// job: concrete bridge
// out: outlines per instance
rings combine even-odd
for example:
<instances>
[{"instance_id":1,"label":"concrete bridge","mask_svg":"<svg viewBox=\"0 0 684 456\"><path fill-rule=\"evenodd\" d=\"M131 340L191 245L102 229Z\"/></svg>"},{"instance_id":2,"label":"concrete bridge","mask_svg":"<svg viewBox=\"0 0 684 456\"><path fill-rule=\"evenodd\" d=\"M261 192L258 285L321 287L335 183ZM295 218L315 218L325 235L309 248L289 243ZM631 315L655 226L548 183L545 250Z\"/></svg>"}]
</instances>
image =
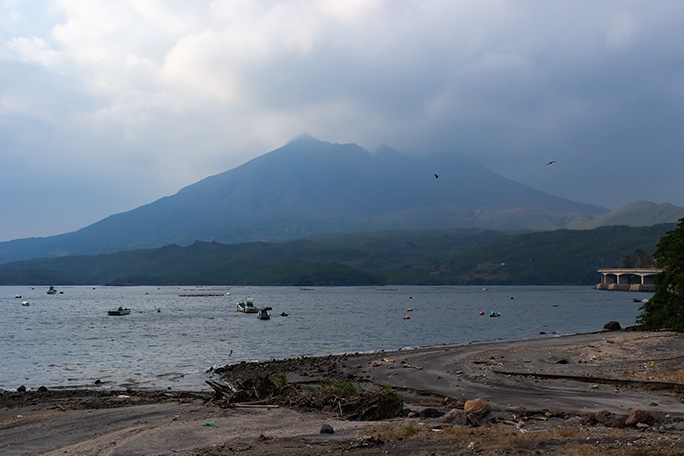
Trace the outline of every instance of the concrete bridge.
<instances>
[{"instance_id":1,"label":"concrete bridge","mask_svg":"<svg viewBox=\"0 0 684 456\"><path fill-rule=\"evenodd\" d=\"M603 290L632 291L643 291L654 292L656 288L654 277L664 269L654 268L608 268L606 269L597 269L602 275L601 283L596 285L596 289Z\"/></svg>"}]
</instances>

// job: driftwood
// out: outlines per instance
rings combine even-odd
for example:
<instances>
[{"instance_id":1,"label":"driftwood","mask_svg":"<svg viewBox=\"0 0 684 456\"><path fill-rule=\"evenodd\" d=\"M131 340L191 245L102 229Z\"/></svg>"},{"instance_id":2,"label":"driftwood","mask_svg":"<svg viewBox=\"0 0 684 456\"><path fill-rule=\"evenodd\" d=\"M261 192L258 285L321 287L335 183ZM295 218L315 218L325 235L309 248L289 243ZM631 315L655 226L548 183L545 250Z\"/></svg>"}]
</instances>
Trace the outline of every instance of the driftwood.
<instances>
[{"instance_id":1,"label":"driftwood","mask_svg":"<svg viewBox=\"0 0 684 456\"><path fill-rule=\"evenodd\" d=\"M218 402L221 407L233 407L238 406L238 403L244 406L272 406L279 402L284 396L284 390L275 386L271 381L266 378L259 377L233 383L229 382L225 384L207 380L206 382L215 391L215 395L210 402Z\"/></svg>"},{"instance_id":2,"label":"driftwood","mask_svg":"<svg viewBox=\"0 0 684 456\"><path fill-rule=\"evenodd\" d=\"M225 395L230 396L240 391L234 386L230 382L226 384L221 384L217 382L206 380L206 383L213 388L219 398Z\"/></svg>"},{"instance_id":3,"label":"driftwood","mask_svg":"<svg viewBox=\"0 0 684 456\"><path fill-rule=\"evenodd\" d=\"M216 392L210 403L214 401L214 400L221 401L227 406L231 405L230 403L233 397L241 391L230 383L225 384L221 384L217 382L206 380L205 382Z\"/></svg>"}]
</instances>

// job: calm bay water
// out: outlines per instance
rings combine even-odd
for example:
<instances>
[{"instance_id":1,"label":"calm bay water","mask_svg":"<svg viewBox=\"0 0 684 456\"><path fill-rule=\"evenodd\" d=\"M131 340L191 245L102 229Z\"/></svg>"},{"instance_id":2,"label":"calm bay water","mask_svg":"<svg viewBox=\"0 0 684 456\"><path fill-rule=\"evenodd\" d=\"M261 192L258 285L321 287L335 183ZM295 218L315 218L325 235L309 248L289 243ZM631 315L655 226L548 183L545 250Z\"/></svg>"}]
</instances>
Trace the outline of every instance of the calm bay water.
<instances>
[{"instance_id":1,"label":"calm bay water","mask_svg":"<svg viewBox=\"0 0 684 456\"><path fill-rule=\"evenodd\" d=\"M648 298L649 294L599 291L589 287L452 287L325 287L305 289L285 287L58 287L59 294L47 295L47 287L0 287L0 389L14 389L21 385L29 387L90 387L99 379L107 387L206 389L207 370L213 366L236 363L245 360L265 360L295 356L367 351L444 344L465 344L475 341L510 340L599 331L607 321L615 320L626 326L634 324L640 307L632 298ZM236 312L236 302L252 296L257 307L272 306L272 320L260 321L255 315ZM131 315L118 317L107 316L106 311L120 306L131 308ZM487 318L490 311L501 312L500 318ZM219 296L191 297L197 294L211 294Z\"/></svg>"}]
</instances>

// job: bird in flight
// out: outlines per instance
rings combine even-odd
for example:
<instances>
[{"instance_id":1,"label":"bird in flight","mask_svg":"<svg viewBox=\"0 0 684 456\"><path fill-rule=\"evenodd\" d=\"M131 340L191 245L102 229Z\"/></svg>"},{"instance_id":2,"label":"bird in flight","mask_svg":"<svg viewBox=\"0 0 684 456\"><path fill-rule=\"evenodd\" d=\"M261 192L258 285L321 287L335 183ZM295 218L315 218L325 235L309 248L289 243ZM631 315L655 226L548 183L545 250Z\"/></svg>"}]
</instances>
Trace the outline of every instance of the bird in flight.
<instances>
[{"instance_id":1,"label":"bird in flight","mask_svg":"<svg viewBox=\"0 0 684 456\"><path fill-rule=\"evenodd\" d=\"M546 166L553 164L557 161L554 160L552 161L550 161L546 163Z\"/></svg>"},{"instance_id":2,"label":"bird in flight","mask_svg":"<svg viewBox=\"0 0 684 456\"><path fill-rule=\"evenodd\" d=\"M439 176L438 174L434 174L434 175L436 179L440 177Z\"/></svg>"}]
</instances>

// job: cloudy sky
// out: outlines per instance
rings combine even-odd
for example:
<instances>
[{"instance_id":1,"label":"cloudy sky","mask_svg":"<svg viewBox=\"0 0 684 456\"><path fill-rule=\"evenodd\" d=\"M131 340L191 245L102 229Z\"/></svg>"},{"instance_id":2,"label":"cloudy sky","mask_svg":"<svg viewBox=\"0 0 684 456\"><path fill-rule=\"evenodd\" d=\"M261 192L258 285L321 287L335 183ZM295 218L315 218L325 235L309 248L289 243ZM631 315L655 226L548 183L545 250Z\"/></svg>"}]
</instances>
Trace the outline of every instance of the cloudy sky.
<instances>
[{"instance_id":1,"label":"cloudy sky","mask_svg":"<svg viewBox=\"0 0 684 456\"><path fill-rule=\"evenodd\" d=\"M65 233L168 195L204 177L231 169L304 133L329 142L353 142L371 150L384 143L407 155L436 151L468 156L502 175L559 196L613 209L637 199L684 206L684 1L587 0L390 0L196 1L174 0L0 0L0 240Z\"/></svg>"}]
</instances>

